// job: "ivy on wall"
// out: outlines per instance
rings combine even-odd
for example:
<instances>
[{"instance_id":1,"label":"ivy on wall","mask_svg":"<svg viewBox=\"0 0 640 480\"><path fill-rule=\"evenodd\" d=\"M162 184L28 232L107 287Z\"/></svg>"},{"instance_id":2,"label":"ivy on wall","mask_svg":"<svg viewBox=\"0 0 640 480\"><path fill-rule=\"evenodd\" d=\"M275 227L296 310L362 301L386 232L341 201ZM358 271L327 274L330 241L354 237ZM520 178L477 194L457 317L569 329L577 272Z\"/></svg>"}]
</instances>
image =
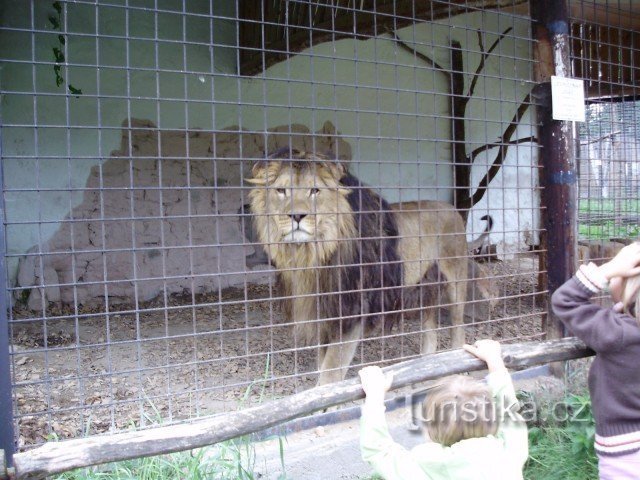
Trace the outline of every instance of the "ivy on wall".
<instances>
[{"instance_id":1,"label":"ivy on wall","mask_svg":"<svg viewBox=\"0 0 640 480\"><path fill-rule=\"evenodd\" d=\"M52 48L55 63L53 67L56 83L59 88L66 81L62 75L62 65L66 62L65 52L66 38L64 34L60 33L57 36L58 44ZM62 32L62 5L60 1L54 1L52 5L56 13L49 15L48 19L53 29ZM82 95L82 90L73 86L72 84L68 84L68 89L70 93L76 96Z\"/></svg>"}]
</instances>

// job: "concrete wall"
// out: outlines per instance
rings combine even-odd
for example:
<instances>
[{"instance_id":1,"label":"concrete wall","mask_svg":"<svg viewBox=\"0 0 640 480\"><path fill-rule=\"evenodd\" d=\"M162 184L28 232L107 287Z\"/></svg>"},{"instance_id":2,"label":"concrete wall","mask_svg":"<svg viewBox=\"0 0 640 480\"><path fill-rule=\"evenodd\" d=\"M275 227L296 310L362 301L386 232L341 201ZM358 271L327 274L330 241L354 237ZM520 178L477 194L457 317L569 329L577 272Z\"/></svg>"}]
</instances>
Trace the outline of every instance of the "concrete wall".
<instances>
[{"instance_id":1,"label":"concrete wall","mask_svg":"<svg viewBox=\"0 0 640 480\"><path fill-rule=\"evenodd\" d=\"M227 129L237 125L237 131L261 132L296 123L315 133L330 121L350 146L353 170L367 183L379 188L390 201L431 198L451 201L452 181L449 106L445 77L400 47L386 35L366 41L344 39L313 47L253 78L237 77L233 2L213 2L215 19L209 19L209 5L186 16L169 12L156 14L144 9L155 2L128 2L133 8L65 4L67 61L73 65L62 69L63 76L84 94L78 97L64 95L64 89L55 85L51 48L57 44L57 32L52 31L46 17L53 12L49 2L36 2L33 15L28 1L3 1L2 26L23 29L35 28L37 32L2 30L0 43L13 46L3 52L2 83L2 145L5 186L18 190L6 192L7 238L10 271L15 277L18 255L47 242L62 228L59 222L81 203L94 167L109 161L112 152L120 150L123 120L130 118L148 119L161 130ZM467 71L474 72L479 61L477 29L485 31L484 45L490 45L506 27L514 27L487 61L467 113L468 150L498 138L532 85L528 20L490 13L473 13L438 23L424 23L402 29L398 35L441 64L447 66L449 39L461 41ZM496 221L492 239L505 253L523 248L526 234L538 228L536 149L527 143L511 148L507 161L482 202L473 209L469 223L470 236L485 227L478 219L489 211ZM517 136L531 136L531 111L527 111ZM492 158L478 159L473 179L481 178ZM187 2L188 8L203 6L208 2ZM182 10L182 1L175 1L176 12Z\"/></svg>"}]
</instances>

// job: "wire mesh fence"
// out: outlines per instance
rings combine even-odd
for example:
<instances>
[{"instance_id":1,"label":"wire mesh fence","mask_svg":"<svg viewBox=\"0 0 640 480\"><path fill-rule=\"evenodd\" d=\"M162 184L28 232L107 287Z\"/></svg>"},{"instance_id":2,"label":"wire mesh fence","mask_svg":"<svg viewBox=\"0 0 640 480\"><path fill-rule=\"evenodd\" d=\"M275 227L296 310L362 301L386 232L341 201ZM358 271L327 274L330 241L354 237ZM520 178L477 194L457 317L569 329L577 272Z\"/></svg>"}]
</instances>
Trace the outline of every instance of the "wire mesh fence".
<instances>
[{"instance_id":1,"label":"wire mesh fence","mask_svg":"<svg viewBox=\"0 0 640 480\"><path fill-rule=\"evenodd\" d=\"M543 337L545 273L537 257L541 250L539 156L536 134L531 23L527 1L484 1L190 2L179 0L91 1L5 2L1 29L3 70L2 159L12 400L16 436L21 449L55 438L69 438L187 420L241 408L353 374L360 365L393 363L472 339L535 340ZM600 138L619 130L610 119ZM637 175L626 191L637 200ZM626 76L615 85L634 87Z\"/></svg>"},{"instance_id":2,"label":"wire mesh fence","mask_svg":"<svg viewBox=\"0 0 640 480\"><path fill-rule=\"evenodd\" d=\"M581 258L601 262L610 258L625 244L640 237L639 171L637 81L638 77L637 30L638 13L631 2L608 3L600 6L597 2L580 2L573 8L572 47L572 62L575 76L585 79L587 96L586 122L578 126L579 214L578 215L579 251ZM587 23L582 20L587 10L597 12L593 21Z\"/></svg>"}]
</instances>

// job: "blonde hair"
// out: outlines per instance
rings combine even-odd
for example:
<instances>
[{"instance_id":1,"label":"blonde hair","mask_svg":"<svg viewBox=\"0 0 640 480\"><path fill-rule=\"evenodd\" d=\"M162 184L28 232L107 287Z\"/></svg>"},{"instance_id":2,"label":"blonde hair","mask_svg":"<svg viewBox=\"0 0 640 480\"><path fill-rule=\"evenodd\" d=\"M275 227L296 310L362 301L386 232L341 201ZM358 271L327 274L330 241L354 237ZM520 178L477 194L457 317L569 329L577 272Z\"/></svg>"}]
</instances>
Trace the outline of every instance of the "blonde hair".
<instances>
[{"instance_id":1,"label":"blonde hair","mask_svg":"<svg viewBox=\"0 0 640 480\"><path fill-rule=\"evenodd\" d=\"M443 379L442 383L432 389L422 405L423 420L431 440L446 446L450 446L464 439L483 437L496 434L499 423L498 413L490 389L486 383L465 375L457 375Z\"/></svg>"},{"instance_id":2,"label":"blonde hair","mask_svg":"<svg viewBox=\"0 0 640 480\"><path fill-rule=\"evenodd\" d=\"M623 311L628 314L634 317L640 326L640 308L637 307L640 305L640 274L633 277L623 278L621 287L622 295L621 301L623 306Z\"/></svg>"}]
</instances>

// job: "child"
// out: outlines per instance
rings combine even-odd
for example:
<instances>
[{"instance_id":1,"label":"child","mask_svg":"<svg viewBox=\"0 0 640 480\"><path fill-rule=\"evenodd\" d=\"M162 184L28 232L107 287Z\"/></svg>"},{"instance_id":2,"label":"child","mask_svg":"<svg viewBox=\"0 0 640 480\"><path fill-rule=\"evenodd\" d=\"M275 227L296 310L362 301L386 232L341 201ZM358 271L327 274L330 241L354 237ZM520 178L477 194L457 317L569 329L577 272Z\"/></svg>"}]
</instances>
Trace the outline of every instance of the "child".
<instances>
[{"instance_id":1,"label":"child","mask_svg":"<svg viewBox=\"0 0 640 480\"><path fill-rule=\"evenodd\" d=\"M384 395L390 386L392 378L386 378L380 367L366 367L359 372L366 397L362 410L361 425L361 452L363 457L385 480L456 479L510 480L522 479L522 468L528 456L528 442L526 425L517 412L518 406L510 376L502 360L500 343L490 340L481 340L472 345L463 345L466 350L487 363L489 374L485 382L461 375L446 378L430 392L423 405L423 419L430 440L409 451L393 441L389 434L384 415Z\"/></svg>"},{"instance_id":2,"label":"child","mask_svg":"<svg viewBox=\"0 0 640 480\"><path fill-rule=\"evenodd\" d=\"M552 294L553 311L570 331L596 352L589 374L589 388L596 425L595 447L599 460L600 479L640 479L640 242L636 242L625 247L610 261L598 267L592 263L580 267L576 274ZM618 302L612 309L590 303L590 297L608 287L614 302Z\"/></svg>"}]
</instances>

